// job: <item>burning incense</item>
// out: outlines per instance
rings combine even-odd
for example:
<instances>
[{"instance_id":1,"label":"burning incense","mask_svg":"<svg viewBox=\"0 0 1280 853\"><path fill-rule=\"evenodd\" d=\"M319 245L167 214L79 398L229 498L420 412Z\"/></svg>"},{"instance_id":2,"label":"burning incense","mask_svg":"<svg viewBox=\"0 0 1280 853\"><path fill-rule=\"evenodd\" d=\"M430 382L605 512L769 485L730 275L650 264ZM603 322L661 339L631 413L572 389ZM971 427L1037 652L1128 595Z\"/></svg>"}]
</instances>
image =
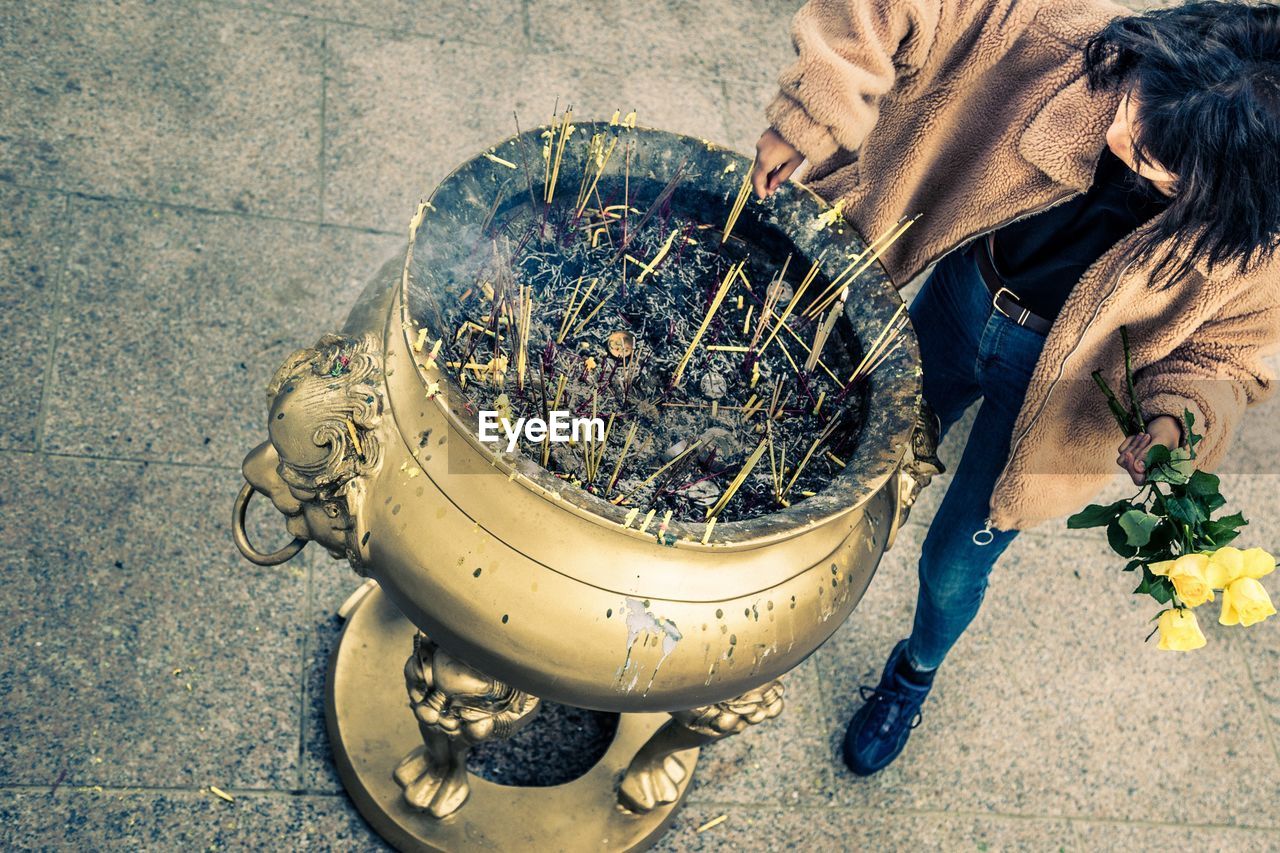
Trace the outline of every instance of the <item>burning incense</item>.
<instances>
[{"instance_id":1,"label":"burning incense","mask_svg":"<svg viewBox=\"0 0 1280 853\"><path fill-rule=\"evenodd\" d=\"M834 279L814 302L812 307L820 304L839 291L845 284L846 276L853 270L870 254L886 240L890 238L907 218L903 217L878 236L860 252L851 258L844 270Z\"/></svg>"},{"instance_id":2,"label":"burning incense","mask_svg":"<svg viewBox=\"0 0 1280 853\"><path fill-rule=\"evenodd\" d=\"M532 320L533 303L531 289L528 285L521 285L520 297L518 329L517 368L517 382L519 389L524 390L528 361L528 344Z\"/></svg>"},{"instance_id":3,"label":"burning incense","mask_svg":"<svg viewBox=\"0 0 1280 853\"><path fill-rule=\"evenodd\" d=\"M806 351L806 355L814 353L810 348L798 334L787 325L782 328ZM839 381L829 367L822 362L820 358L817 358L816 363L833 381L839 384Z\"/></svg>"}]
</instances>

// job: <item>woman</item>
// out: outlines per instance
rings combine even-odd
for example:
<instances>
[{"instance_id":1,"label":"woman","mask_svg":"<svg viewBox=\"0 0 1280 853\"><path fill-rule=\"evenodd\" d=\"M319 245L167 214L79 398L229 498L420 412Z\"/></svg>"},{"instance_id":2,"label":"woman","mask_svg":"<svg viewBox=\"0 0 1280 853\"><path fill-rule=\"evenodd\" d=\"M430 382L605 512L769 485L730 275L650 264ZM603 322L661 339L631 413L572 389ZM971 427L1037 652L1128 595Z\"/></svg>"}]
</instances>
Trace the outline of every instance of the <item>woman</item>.
<instances>
[{"instance_id":1,"label":"woman","mask_svg":"<svg viewBox=\"0 0 1280 853\"><path fill-rule=\"evenodd\" d=\"M972 402L982 401L954 478L925 538L919 565L920 588L911 635L892 650L881 679L848 726L844 759L861 776L881 770L903 750L940 664L980 607L992 566L1021 529L1077 511L1107 483L1112 457L1141 484L1147 448L1181 444L1181 415L1190 410L1203 434L1198 464L1210 470L1222 459L1244 407L1272 393L1272 378L1262 359L1280 338L1280 265L1275 252L1280 226L1280 5L1236 2L1195 3L1136 16L1104 0L811 0L794 18L792 33L799 60L782 72L752 176L757 195L766 196L808 159L807 184L844 211L862 234L879 234L905 214L925 215L881 260L900 286L940 260L910 309L923 360L924 396L947 430ZM1113 420L1089 375L1096 369L1118 388L1124 371L1119 342L1120 326L1128 326L1146 431L1119 444Z\"/></svg>"}]
</instances>

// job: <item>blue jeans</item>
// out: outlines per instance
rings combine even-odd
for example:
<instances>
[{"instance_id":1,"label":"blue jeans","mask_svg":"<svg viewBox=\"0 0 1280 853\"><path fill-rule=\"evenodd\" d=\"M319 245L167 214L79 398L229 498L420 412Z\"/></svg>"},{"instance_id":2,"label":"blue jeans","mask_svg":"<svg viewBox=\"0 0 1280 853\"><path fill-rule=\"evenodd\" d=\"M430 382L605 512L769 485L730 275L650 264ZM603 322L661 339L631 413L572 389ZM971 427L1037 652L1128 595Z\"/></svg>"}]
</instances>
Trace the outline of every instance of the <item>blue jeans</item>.
<instances>
[{"instance_id":1,"label":"blue jeans","mask_svg":"<svg viewBox=\"0 0 1280 853\"><path fill-rule=\"evenodd\" d=\"M977 613L983 599L992 567L1018 532L992 530L987 544L975 544L974 533L984 529L993 487L1008 458L1013 429L1045 337L1018 325L995 309L970 252L953 252L939 263L911 305L910 316L919 340L923 373L923 395L940 418L943 435L980 397L982 402L954 476L924 540L919 566L919 594L907 654L909 662L922 672L936 669Z\"/></svg>"}]
</instances>

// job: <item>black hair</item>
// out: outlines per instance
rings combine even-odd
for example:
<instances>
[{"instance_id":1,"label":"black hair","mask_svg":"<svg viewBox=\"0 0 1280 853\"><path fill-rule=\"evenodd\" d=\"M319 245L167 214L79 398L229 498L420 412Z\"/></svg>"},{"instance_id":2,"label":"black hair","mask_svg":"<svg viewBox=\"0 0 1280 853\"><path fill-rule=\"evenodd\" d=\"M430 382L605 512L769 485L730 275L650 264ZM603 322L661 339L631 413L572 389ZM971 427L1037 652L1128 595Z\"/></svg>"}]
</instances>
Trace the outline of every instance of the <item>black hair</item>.
<instances>
[{"instance_id":1,"label":"black hair","mask_svg":"<svg viewBox=\"0 0 1280 853\"><path fill-rule=\"evenodd\" d=\"M1156 262L1156 279L1170 282L1191 270L1197 258L1206 258L1210 269L1232 263L1244 272L1253 262L1273 256L1280 233L1280 6L1275 3L1195 2L1115 19L1086 44L1084 62L1091 88L1129 91L1135 100L1133 150L1137 162L1161 166L1177 177L1172 200L1165 214L1150 223L1142 238L1139 255L1153 260L1161 244L1168 248Z\"/></svg>"}]
</instances>

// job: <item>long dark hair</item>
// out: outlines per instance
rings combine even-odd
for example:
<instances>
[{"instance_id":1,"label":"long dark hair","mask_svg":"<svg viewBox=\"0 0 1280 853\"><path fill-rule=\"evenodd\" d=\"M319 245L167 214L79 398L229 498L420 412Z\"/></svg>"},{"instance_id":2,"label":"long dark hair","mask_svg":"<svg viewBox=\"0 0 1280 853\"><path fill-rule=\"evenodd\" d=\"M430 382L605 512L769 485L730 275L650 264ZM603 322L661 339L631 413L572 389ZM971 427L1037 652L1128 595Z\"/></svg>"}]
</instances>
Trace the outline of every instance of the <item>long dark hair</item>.
<instances>
[{"instance_id":1,"label":"long dark hair","mask_svg":"<svg viewBox=\"0 0 1280 853\"><path fill-rule=\"evenodd\" d=\"M1129 91L1136 102L1133 148L1136 161L1160 166L1177 176L1174 198L1164 215L1153 220L1142 236L1140 255L1153 260L1162 244L1168 248L1156 262L1156 279L1170 282L1191 270L1197 258L1206 258L1210 269L1232 263L1242 271L1275 253L1280 227L1280 6L1275 3L1197 2L1116 19L1086 44L1085 65L1091 88Z\"/></svg>"}]
</instances>

